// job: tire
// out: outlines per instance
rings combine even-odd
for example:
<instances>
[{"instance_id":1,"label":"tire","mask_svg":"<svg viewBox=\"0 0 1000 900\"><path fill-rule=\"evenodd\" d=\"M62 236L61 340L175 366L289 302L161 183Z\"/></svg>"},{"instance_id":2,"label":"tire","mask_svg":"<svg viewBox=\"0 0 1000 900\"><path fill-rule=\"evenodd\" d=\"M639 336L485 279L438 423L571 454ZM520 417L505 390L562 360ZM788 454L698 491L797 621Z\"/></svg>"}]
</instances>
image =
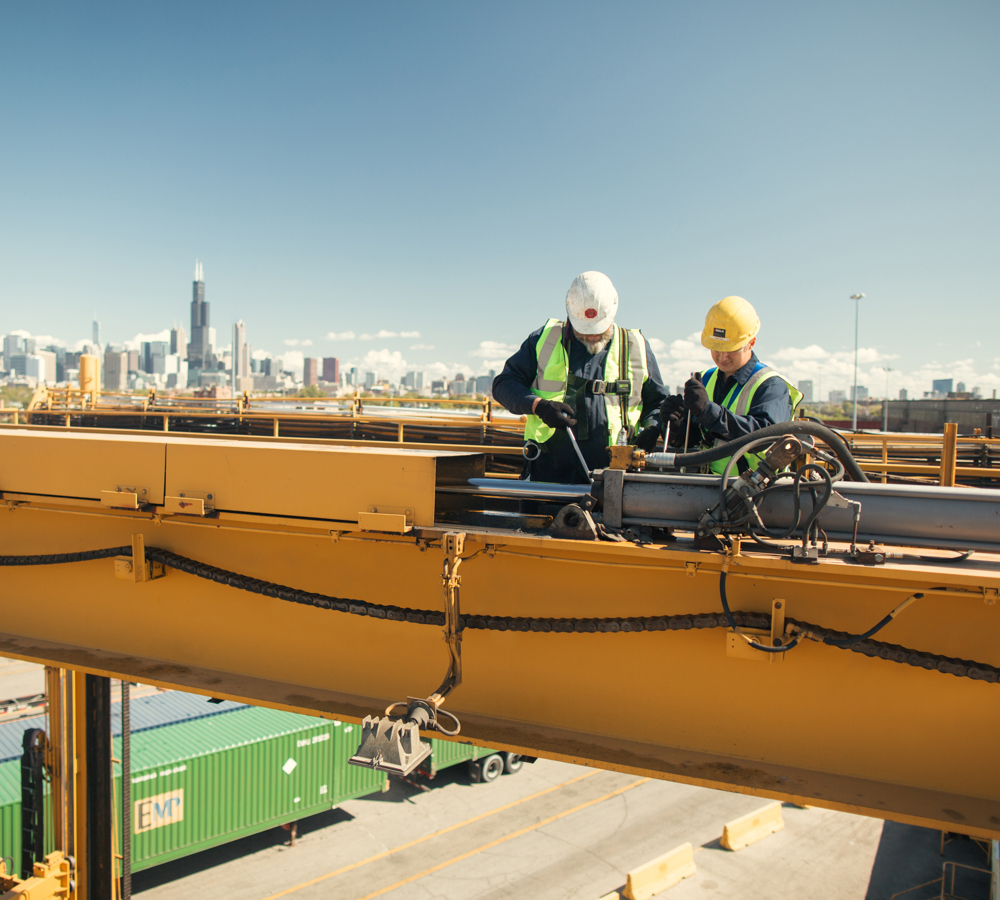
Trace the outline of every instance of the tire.
<instances>
[{"instance_id":1,"label":"tire","mask_svg":"<svg viewBox=\"0 0 1000 900\"><path fill-rule=\"evenodd\" d=\"M479 764L481 775L480 777L482 782L491 782L496 781L503 772L505 767L503 758L498 753L482 759Z\"/></svg>"},{"instance_id":2,"label":"tire","mask_svg":"<svg viewBox=\"0 0 1000 900\"><path fill-rule=\"evenodd\" d=\"M504 753L504 771L508 774L514 774L518 772L523 768L524 762L519 754L509 753Z\"/></svg>"}]
</instances>

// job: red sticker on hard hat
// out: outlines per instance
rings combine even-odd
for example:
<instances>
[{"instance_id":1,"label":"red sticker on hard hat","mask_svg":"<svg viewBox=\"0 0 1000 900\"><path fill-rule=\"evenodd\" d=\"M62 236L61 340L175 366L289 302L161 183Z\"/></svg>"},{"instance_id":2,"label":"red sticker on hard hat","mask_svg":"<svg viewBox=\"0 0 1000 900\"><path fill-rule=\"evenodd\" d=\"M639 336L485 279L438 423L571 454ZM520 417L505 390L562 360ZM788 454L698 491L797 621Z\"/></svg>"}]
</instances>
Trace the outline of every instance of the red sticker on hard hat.
<instances>
[{"instance_id":1,"label":"red sticker on hard hat","mask_svg":"<svg viewBox=\"0 0 1000 900\"><path fill-rule=\"evenodd\" d=\"M726 329L722 328L713 328L713 338L720 339L726 339Z\"/></svg>"},{"instance_id":2,"label":"red sticker on hard hat","mask_svg":"<svg viewBox=\"0 0 1000 900\"><path fill-rule=\"evenodd\" d=\"M585 317L591 319L596 318L598 314L596 309L590 308L585 310Z\"/></svg>"}]
</instances>

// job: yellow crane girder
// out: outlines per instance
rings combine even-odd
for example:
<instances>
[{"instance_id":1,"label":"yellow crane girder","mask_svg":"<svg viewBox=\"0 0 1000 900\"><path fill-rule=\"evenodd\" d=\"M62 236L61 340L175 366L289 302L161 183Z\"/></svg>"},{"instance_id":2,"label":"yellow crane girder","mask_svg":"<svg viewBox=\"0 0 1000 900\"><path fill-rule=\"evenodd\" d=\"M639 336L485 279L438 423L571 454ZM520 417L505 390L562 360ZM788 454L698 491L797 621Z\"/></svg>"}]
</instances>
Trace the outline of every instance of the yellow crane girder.
<instances>
[{"instance_id":1,"label":"yellow crane girder","mask_svg":"<svg viewBox=\"0 0 1000 900\"><path fill-rule=\"evenodd\" d=\"M463 632L464 679L446 703L463 724L460 739L513 751L996 838L1000 837L1000 776L994 763L1000 732L1000 685L806 641L775 660L736 641L720 615L719 575L726 570L730 603L737 610L860 634L914 593L924 594L878 635L885 642L947 657L1000 666L999 558L983 553L959 567L903 555L873 569L827 558L808 566L759 552L713 553L671 543L648 545L566 540L503 529L462 527L461 614L495 624ZM166 434L139 436L9 429L0 433L0 545L4 557L73 553L111 548L156 548L242 577L353 602L356 614L311 605L301 594L268 595L240 588L240 580L142 564L142 555L4 566L0 596L0 655L355 722L409 696L426 696L438 685L450 659L440 625L366 615L365 604L444 612L444 536L453 530L437 509L436 486L477 464L475 455L242 440L210 440ZM700 620L693 628L583 633L499 630L506 617L593 619L693 616Z\"/></svg>"}]
</instances>

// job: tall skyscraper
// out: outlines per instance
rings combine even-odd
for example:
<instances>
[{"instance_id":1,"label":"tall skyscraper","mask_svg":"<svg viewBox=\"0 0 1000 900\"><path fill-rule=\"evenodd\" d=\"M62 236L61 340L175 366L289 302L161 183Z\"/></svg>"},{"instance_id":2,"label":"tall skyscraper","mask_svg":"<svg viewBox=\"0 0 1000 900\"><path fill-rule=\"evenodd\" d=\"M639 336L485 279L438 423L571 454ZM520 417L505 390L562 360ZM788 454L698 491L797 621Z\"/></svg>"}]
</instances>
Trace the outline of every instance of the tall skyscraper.
<instances>
[{"instance_id":1,"label":"tall skyscraper","mask_svg":"<svg viewBox=\"0 0 1000 900\"><path fill-rule=\"evenodd\" d=\"M92 325L92 337L93 343L99 347L101 344L101 329L100 322L98 321L95 313L94 319Z\"/></svg>"},{"instance_id":2,"label":"tall skyscraper","mask_svg":"<svg viewBox=\"0 0 1000 900\"><path fill-rule=\"evenodd\" d=\"M309 386L318 384L318 359L314 358L304 358L303 382L304 386Z\"/></svg>"},{"instance_id":3,"label":"tall skyscraper","mask_svg":"<svg viewBox=\"0 0 1000 900\"><path fill-rule=\"evenodd\" d=\"M187 357L190 371L216 367L210 335L210 312L209 305L205 300L205 287L202 264L196 261L190 321L191 339L187 347Z\"/></svg>"},{"instance_id":4,"label":"tall skyscraper","mask_svg":"<svg viewBox=\"0 0 1000 900\"><path fill-rule=\"evenodd\" d=\"M322 365L322 379L324 382L335 383L339 382L339 358L324 358Z\"/></svg>"},{"instance_id":5,"label":"tall skyscraper","mask_svg":"<svg viewBox=\"0 0 1000 900\"><path fill-rule=\"evenodd\" d=\"M802 402L812 402L813 398L813 380L803 380L798 382L798 389L802 395Z\"/></svg>"},{"instance_id":6,"label":"tall skyscraper","mask_svg":"<svg viewBox=\"0 0 1000 900\"><path fill-rule=\"evenodd\" d=\"M185 358L187 354L186 333L183 327L173 327L170 331L170 354L178 354Z\"/></svg>"},{"instance_id":7,"label":"tall skyscraper","mask_svg":"<svg viewBox=\"0 0 1000 900\"><path fill-rule=\"evenodd\" d=\"M250 346L246 340L246 327L244 321L240 320L233 325L232 358L232 385L234 393L245 390L252 390L252 382L249 386L243 384L242 379L252 379L250 360Z\"/></svg>"}]
</instances>

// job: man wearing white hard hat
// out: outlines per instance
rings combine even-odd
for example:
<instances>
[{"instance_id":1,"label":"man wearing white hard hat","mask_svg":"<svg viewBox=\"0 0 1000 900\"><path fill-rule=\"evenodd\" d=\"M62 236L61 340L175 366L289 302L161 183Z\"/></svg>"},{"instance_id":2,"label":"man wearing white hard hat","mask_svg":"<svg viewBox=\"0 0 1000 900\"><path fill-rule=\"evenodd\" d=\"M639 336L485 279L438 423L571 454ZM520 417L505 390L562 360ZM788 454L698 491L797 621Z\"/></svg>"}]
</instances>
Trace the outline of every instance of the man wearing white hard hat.
<instances>
[{"instance_id":1,"label":"man wearing white hard hat","mask_svg":"<svg viewBox=\"0 0 1000 900\"><path fill-rule=\"evenodd\" d=\"M760 320L753 306L742 297L729 296L715 304L707 314L701 340L702 345L710 350L715 367L694 375L686 382L683 395L672 396L663 404L661 415L672 423L671 443L680 448L685 442L684 427L690 414L691 432L687 439L691 448L707 447L737 439L769 425L790 420L803 395L775 370L761 362L754 351L760 326ZM738 461L739 472L757 465L757 458L751 454ZM721 474L728 463L729 457L708 464L711 471Z\"/></svg>"},{"instance_id":2,"label":"man wearing white hard hat","mask_svg":"<svg viewBox=\"0 0 1000 900\"><path fill-rule=\"evenodd\" d=\"M530 334L493 382L493 397L513 414L526 416L524 437L541 449L530 465L529 480L562 483L586 483L586 476L569 433L571 428L589 470L607 467L609 459L608 448L617 443L629 443L648 450L653 448L660 434L659 407L667 395L653 353L639 330L627 330L615 324L619 296L607 275L590 270L573 280L566 297L567 320L552 319Z\"/></svg>"}]
</instances>

